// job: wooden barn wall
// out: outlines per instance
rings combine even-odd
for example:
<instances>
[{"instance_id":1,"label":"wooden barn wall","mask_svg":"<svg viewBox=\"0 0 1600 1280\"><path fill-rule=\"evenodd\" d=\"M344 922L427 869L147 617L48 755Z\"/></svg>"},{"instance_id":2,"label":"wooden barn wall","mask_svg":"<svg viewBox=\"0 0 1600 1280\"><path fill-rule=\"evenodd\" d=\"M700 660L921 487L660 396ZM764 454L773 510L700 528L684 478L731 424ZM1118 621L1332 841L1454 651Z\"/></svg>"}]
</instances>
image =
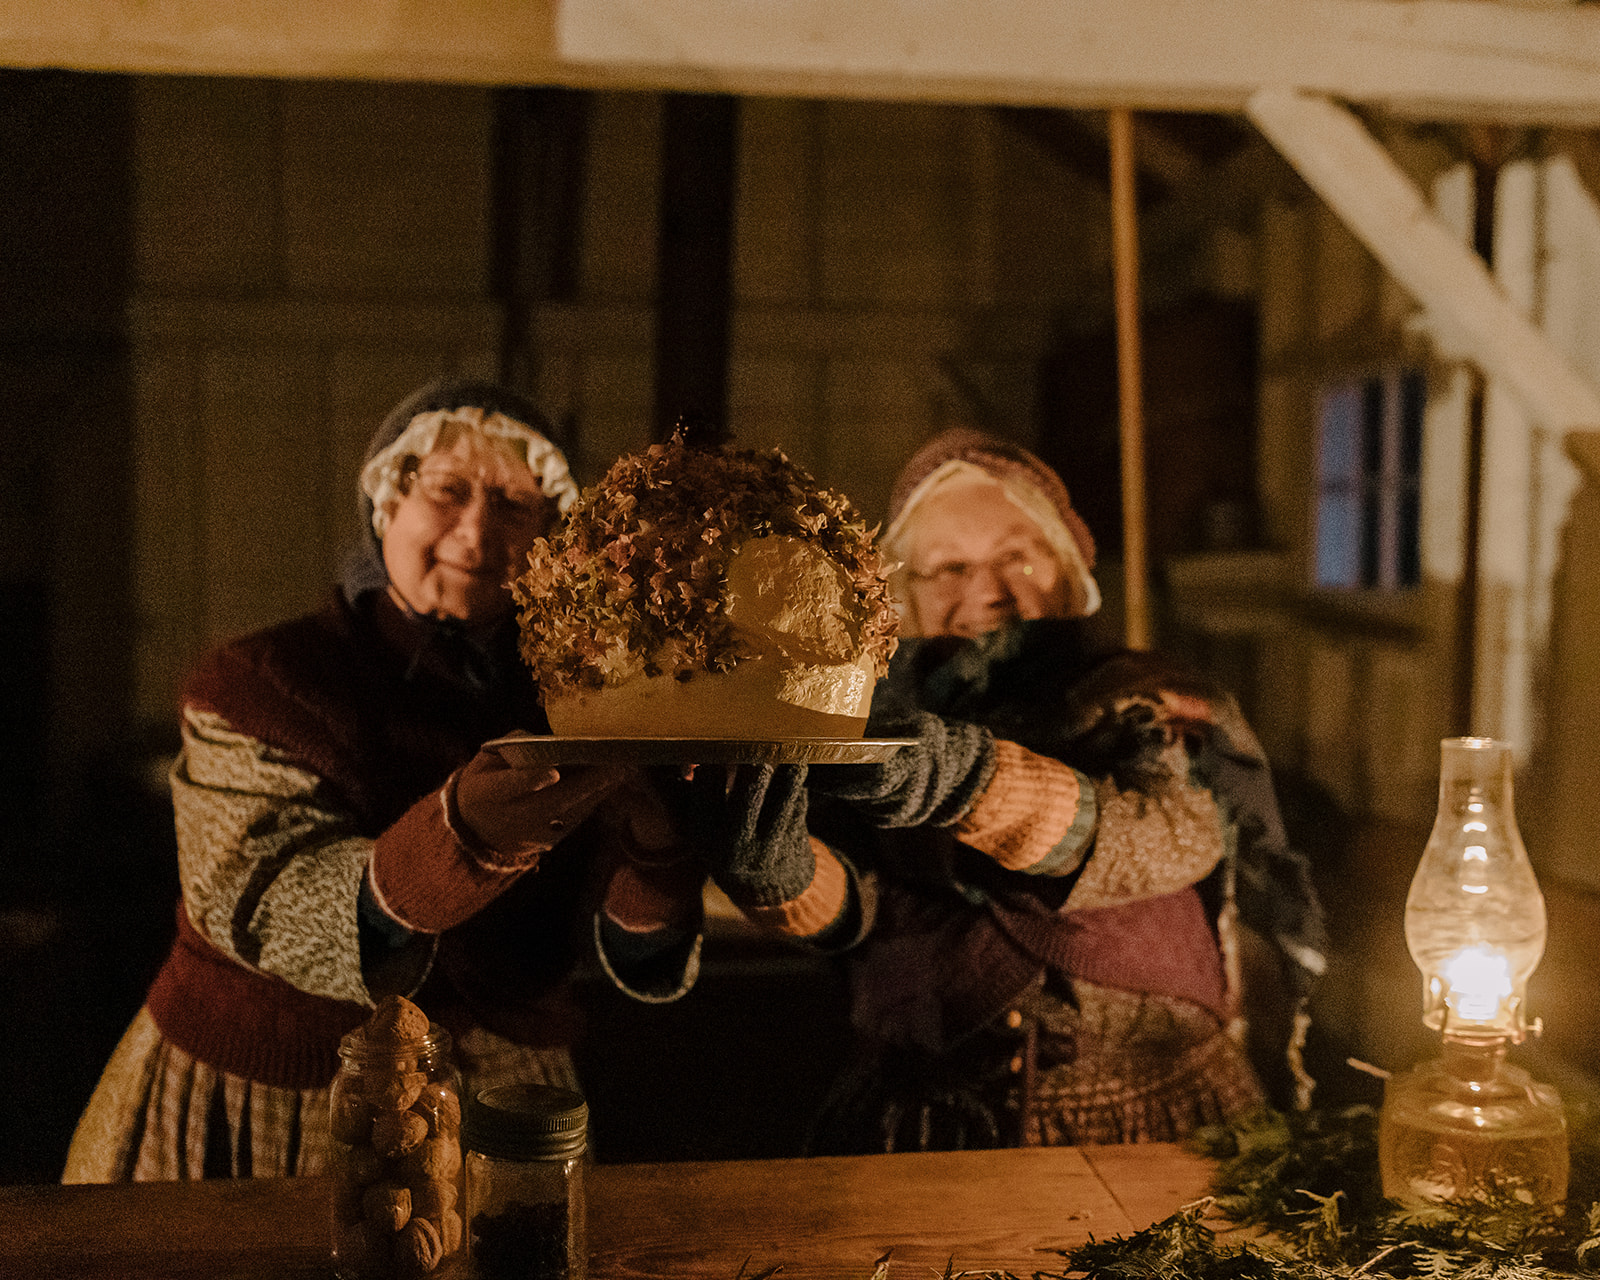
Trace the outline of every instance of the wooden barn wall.
<instances>
[{"instance_id":1,"label":"wooden barn wall","mask_svg":"<svg viewBox=\"0 0 1600 1280\"><path fill-rule=\"evenodd\" d=\"M465 87L146 77L134 82L134 286L130 305L137 426L137 707L143 717L167 718L176 676L205 643L304 609L320 596L355 531L351 476L370 428L396 397L433 372L494 372L504 313L490 280L493 92ZM780 446L879 520L895 470L919 441L948 423L972 419L1039 445L1075 481L1072 440L1036 439L1038 366L1064 327L1095 328L1096 309L1110 313L1106 196L983 108L771 98L741 101L730 378L730 422L740 444ZM1275 761L1304 771L1352 812L1405 821L1428 816L1448 705L1454 604L1460 571L1465 372L1430 340L1426 318L1316 198L1292 190L1265 201L1252 228L1256 288L1260 353L1254 473L1261 549L1179 557L1165 568L1179 630L1216 641ZM589 108L575 291L532 317L534 394L573 434L581 479L649 437L660 98L648 93L596 93ZM1403 599L1310 592L1315 393L1322 379L1402 359L1421 360L1431 375L1423 497L1423 587ZM1594 201L1559 156L1542 163L1536 198L1549 232L1523 252L1541 257L1521 289L1583 368L1594 366ZM1441 145L1396 132L1389 145L1465 236L1471 186ZM1114 545L1109 505L1095 533Z\"/></svg>"},{"instance_id":2,"label":"wooden barn wall","mask_svg":"<svg viewBox=\"0 0 1600 1280\"><path fill-rule=\"evenodd\" d=\"M207 644L310 608L327 588L355 531L353 476L368 434L391 402L436 372L495 373L505 312L491 282L492 91L465 87L147 77L134 80L136 277L130 317L136 408L136 714L166 724L180 673ZM1109 233L1105 194L980 107L761 99L741 102L729 401L731 427L739 444L781 447L879 521L895 471L921 440L955 421L977 421L1026 441L1035 433L1035 369L1065 310L1109 307ZM534 398L572 431L581 479L649 440L660 106L654 93L599 93L589 103L574 290L537 306L530 321Z\"/></svg>"},{"instance_id":3,"label":"wooden barn wall","mask_svg":"<svg viewBox=\"0 0 1600 1280\"><path fill-rule=\"evenodd\" d=\"M483 91L427 86L368 86L249 80L141 78L135 82L135 288L131 310L136 426L136 713L155 722L174 719L176 686L188 665L209 643L312 608L329 588L356 523L353 479L370 433L388 407L419 382L445 370L492 374L499 315L486 295L489 94Z\"/></svg>"},{"instance_id":4,"label":"wooden barn wall","mask_svg":"<svg viewBox=\"0 0 1600 1280\"><path fill-rule=\"evenodd\" d=\"M1188 559L1171 567L1180 618L1200 633L1236 641L1244 668L1235 682L1254 691L1250 710L1272 759L1324 789L1349 815L1411 820L1431 816L1439 737L1448 731L1451 621L1459 571L1459 481L1450 448L1465 427L1464 406L1452 390L1459 373L1436 356L1416 332L1414 305L1329 210L1308 192L1291 190L1265 202L1258 225L1260 352L1257 482L1266 551ZM1424 466L1424 583L1418 591L1388 598L1369 592L1322 593L1313 589L1317 392L1323 381L1408 360L1424 361L1431 377ZM1437 152L1419 147L1400 155L1418 179L1429 184L1444 167Z\"/></svg>"},{"instance_id":5,"label":"wooden barn wall","mask_svg":"<svg viewBox=\"0 0 1600 1280\"><path fill-rule=\"evenodd\" d=\"M1405 895L1436 809L1439 738L1463 731L1452 715L1456 623L1463 563L1468 371L1421 312L1319 201L1305 192L1264 206L1259 229L1261 362L1258 476L1268 550L1188 559L1170 566L1183 624L1235 655L1256 725L1281 774L1327 799L1325 840L1313 837L1333 928L1330 975L1318 995L1318 1017L1354 1054L1394 1069L1432 1050L1418 1020L1420 988L1402 936ZM1536 643L1532 721L1514 726L1523 750L1517 778L1518 817L1547 898L1551 942L1529 997L1549 1027L1543 1042L1525 1051L1540 1072L1574 1094L1593 1096L1599 1063L1584 1036L1580 993L1592 987L1600 914L1600 793L1590 782L1600 720L1600 599L1595 586L1600 527L1600 433L1553 437L1492 383L1487 391L1484 526L1477 644L1492 660L1498 646ZM1317 591L1312 585L1317 387L1328 378L1398 362L1418 363L1429 375L1421 496L1421 586L1401 594ZM1583 373L1600 381L1600 205L1573 160L1552 140L1534 137L1529 152L1500 171L1495 276ZM1467 239L1473 214L1471 175L1434 141L1411 134L1386 136L1386 146L1432 196L1436 213ZM1512 700L1490 679L1476 688L1473 731L1512 735L1500 709ZM1497 533L1522 523L1533 529L1527 562L1507 562Z\"/></svg>"}]
</instances>

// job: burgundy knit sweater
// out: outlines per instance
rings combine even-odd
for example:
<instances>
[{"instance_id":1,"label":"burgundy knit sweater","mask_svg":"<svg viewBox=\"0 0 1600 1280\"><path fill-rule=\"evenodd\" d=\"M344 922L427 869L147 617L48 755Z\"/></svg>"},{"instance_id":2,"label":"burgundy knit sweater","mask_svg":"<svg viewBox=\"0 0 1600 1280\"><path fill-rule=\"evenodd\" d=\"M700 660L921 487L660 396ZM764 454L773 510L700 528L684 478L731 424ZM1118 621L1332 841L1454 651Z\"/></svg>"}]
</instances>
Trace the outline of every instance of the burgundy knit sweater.
<instances>
[{"instance_id":1,"label":"burgundy knit sweater","mask_svg":"<svg viewBox=\"0 0 1600 1280\"><path fill-rule=\"evenodd\" d=\"M375 839L475 753L481 742L515 729L546 730L534 689L504 643L493 661L464 664L459 639L403 616L383 595L363 597L359 611L337 596L320 612L224 645L201 662L184 689L184 705L215 714L322 780L320 802L348 816L353 833ZM414 997L436 1021L456 1031L480 1024L523 1044L567 1044L577 1032L577 1014L563 983L575 959L584 857L567 858L552 858L472 920L441 935L432 973ZM312 995L225 954L194 929L180 905L178 938L147 996L147 1007L167 1040L214 1068L273 1086L308 1088L327 1085L336 1070L338 1040L368 1013L358 1004Z\"/></svg>"}]
</instances>

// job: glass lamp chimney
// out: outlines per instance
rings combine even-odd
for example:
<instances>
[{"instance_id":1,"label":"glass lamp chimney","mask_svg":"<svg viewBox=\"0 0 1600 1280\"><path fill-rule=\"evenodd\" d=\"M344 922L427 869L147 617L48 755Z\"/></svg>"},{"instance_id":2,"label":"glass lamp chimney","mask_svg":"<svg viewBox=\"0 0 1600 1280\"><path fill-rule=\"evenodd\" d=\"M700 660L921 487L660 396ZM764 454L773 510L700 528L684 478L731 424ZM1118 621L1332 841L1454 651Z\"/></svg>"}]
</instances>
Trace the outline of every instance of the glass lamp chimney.
<instances>
[{"instance_id":1,"label":"glass lamp chimney","mask_svg":"<svg viewBox=\"0 0 1600 1280\"><path fill-rule=\"evenodd\" d=\"M1521 1042L1527 1033L1525 1010L1527 982L1542 956L1546 939L1545 905L1516 822L1512 796L1512 759L1509 744L1489 738L1463 737L1442 741L1439 804L1435 823L1410 887L1404 916L1407 946L1424 979L1424 1024L1454 1038Z\"/></svg>"}]
</instances>

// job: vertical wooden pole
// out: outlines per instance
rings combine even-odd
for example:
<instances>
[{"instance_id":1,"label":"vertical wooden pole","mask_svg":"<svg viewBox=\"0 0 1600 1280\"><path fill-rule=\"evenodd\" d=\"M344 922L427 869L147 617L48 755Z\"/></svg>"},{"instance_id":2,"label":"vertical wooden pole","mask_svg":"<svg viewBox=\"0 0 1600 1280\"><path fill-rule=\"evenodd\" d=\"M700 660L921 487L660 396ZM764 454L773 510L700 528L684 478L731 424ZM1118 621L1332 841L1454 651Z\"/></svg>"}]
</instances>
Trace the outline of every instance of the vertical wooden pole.
<instances>
[{"instance_id":1,"label":"vertical wooden pole","mask_svg":"<svg viewBox=\"0 0 1600 1280\"><path fill-rule=\"evenodd\" d=\"M1124 563L1125 641L1129 648L1142 651L1151 647L1151 636L1146 539L1146 498L1139 301L1139 264L1132 112L1125 108L1111 110L1109 118L1113 252L1118 369Z\"/></svg>"},{"instance_id":2,"label":"vertical wooden pole","mask_svg":"<svg viewBox=\"0 0 1600 1280\"><path fill-rule=\"evenodd\" d=\"M1474 705L1478 665L1478 625L1480 609L1481 518L1484 493L1483 465L1487 379L1480 367L1470 369L1462 577L1458 591L1453 682L1453 732L1463 736L1475 733ZM1493 126L1469 126L1466 134L1474 187L1473 249L1492 271L1498 179L1504 146L1502 133Z\"/></svg>"}]
</instances>

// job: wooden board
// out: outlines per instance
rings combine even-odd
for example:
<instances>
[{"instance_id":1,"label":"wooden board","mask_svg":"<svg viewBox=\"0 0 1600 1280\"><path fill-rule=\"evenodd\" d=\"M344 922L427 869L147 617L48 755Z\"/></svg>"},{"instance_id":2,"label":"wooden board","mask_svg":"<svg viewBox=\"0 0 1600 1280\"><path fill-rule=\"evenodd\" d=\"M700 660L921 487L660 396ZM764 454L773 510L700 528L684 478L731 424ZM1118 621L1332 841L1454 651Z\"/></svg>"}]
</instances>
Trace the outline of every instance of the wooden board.
<instances>
[{"instance_id":1,"label":"wooden board","mask_svg":"<svg viewBox=\"0 0 1600 1280\"><path fill-rule=\"evenodd\" d=\"M1498 3L1486 0L918 0L441 0L427 5L368 0L358 4L240 4L235 0L170 0L158 5L110 0L8 0L0 9L0 65L105 71L645 88L756 94L1235 111L1263 84L1299 87L1419 117L1488 119L1591 127L1600 122L1600 11L1588 5Z\"/></svg>"},{"instance_id":2,"label":"wooden board","mask_svg":"<svg viewBox=\"0 0 1600 1280\"><path fill-rule=\"evenodd\" d=\"M781 1265L783 1280L868 1280L878 1257L892 1250L890 1280L940 1274L951 1261L957 1270L1007 1269L1024 1276L1060 1263L1055 1250L1139 1228L1204 1193L1209 1164L1168 1145L1133 1148L1067 1148L785 1160L595 1166L590 1172L589 1217L592 1280L732 1280L748 1259L747 1273ZM297 1280L327 1276L327 1181L319 1178L94 1186L0 1187L0 1275L81 1280Z\"/></svg>"}]
</instances>

